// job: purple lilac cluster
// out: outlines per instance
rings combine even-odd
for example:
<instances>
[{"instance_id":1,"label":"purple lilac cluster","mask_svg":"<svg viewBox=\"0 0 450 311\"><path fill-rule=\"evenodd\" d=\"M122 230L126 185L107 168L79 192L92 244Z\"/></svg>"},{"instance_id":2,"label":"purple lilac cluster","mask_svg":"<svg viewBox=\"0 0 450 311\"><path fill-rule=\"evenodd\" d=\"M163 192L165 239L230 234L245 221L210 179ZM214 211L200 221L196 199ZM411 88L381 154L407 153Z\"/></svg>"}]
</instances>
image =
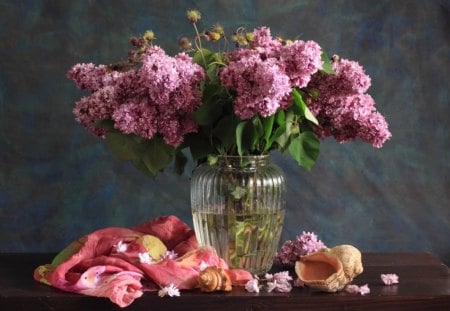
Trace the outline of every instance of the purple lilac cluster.
<instances>
[{"instance_id":1,"label":"purple lilac cluster","mask_svg":"<svg viewBox=\"0 0 450 311\"><path fill-rule=\"evenodd\" d=\"M299 235L293 240L287 240L282 246L280 250L276 255L276 260L281 263L285 265L294 265L297 260L301 257L318 251L326 246L322 241L318 239L317 235L311 232L303 232Z\"/></svg>"},{"instance_id":2,"label":"purple lilac cluster","mask_svg":"<svg viewBox=\"0 0 450 311\"><path fill-rule=\"evenodd\" d=\"M336 75L324 75L318 74L314 75L307 87L308 91L318 91L318 97L313 99L309 108L318 119L320 126L316 128L317 135L322 139L332 136L340 143L351 141L359 137L364 141L370 143L375 147L380 148L391 136L387 123L382 115L375 110L375 103L372 97L366 93L371 83L370 77L365 73L363 68L355 61L342 59L333 62L333 68L336 72Z\"/></svg>"},{"instance_id":3,"label":"purple lilac cluster","mask_svg":"<svg viewBox=\"0 0 450 311\"><path fill-rule=\"evenodd\" d=\"M306 86L315 72L322 68L321 50L319 45L312 41L305 42L298 40L284 46L280 41L272 38L269 27L260 27L253 32L253 40L248 49L239 49L231 53L229 65L222 70L220 74L221 81L223 85L236 91L237 97L234 106L234 113L242 119L248 119L256 115L266 117L274 114L280 108L286 108L290 100L291 89L295 86L301 88Z\"/></svg>"},{"instance_id":4,"label":"purple lilac cluster","mask_svg":"<svg viewBox=\"0 0 450 311\"><path fill-rule=\"evenodd\" d=\"M186 134L197 130L197 126L190 116L201 103L201 93L198 86L205 76L204 70L198 65L192 62L192 58L183 53L170 57L160 47L154 46L147 50L142 59L142 67L123 72L108 71L104 65L97 66L90 64L77 64L68 73L68 78L72 79L80 89L84 89L92 93L77 102L73 111L77 121L94 134L100 136L105 134L103 130L94 126L98 120L114 120L114 127L126 134L135 134L150 140L157 133L161 134L168 145L176 146L180 144Z\"/></svg>"}]
</instances>

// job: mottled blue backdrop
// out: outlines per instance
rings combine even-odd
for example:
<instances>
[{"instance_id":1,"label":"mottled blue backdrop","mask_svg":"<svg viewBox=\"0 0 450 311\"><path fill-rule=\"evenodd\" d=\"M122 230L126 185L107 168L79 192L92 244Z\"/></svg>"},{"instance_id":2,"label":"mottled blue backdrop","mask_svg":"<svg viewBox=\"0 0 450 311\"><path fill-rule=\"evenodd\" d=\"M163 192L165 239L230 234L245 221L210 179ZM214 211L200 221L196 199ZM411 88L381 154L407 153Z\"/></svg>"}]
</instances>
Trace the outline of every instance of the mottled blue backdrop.
<instances>
[{"instance_id":1,"label":"mottled blue backdrop","mask_svg":"<svg viewBox=\"0 0 450 311\"><path fill-rule=\"evenodd\" d=\"M175 214L192 225L189 202L189 175L180 177L168 172L151 181L129 164L117 161L108 150L106 144L92 136L74 121L72 114L73 103L82 95L64 75L72 64L79 62L110 63L124 57L128 49L128 37L152 28L157 36L157 43L172 53L177 52L176 39L193 33L184 16L187 8L199 8L203 13L202 28L219 21L230 31L238 27L270 26L273 34L316 41L332 54L359 61L373 79L369 92L375 99L379 110L389 122L393 137L380 151L360 142L341 145L331 140L323 142L320 159L310 173L301 169L289 158L276 154L273 159L288 173L288 209L282 239L294 238L299 231L315 231L328 246L350 243L365 251L429 251L450 263L450 196L449 115L450 1L364 1L360 0L334 1L301 0L227 1L87 1L1 0L0 8L0 252L38 252L57 251L79 236L105 226L132 226L159 215Z\"/></svg>"}]
</instances>

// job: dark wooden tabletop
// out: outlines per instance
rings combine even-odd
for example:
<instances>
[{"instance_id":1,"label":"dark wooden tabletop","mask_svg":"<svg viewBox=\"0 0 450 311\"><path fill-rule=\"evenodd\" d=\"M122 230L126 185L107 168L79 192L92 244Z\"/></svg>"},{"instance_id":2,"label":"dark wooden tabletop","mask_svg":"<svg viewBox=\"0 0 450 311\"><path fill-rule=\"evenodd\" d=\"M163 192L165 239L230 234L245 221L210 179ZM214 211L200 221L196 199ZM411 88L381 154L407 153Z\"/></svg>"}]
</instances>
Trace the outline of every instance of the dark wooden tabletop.
<instances>
[{"instance_id":1,"label":"dark wooden tabletop","mask_svg":"<svg viewBox=\"0 0 450 311\"><path fill-rule=\"evenodd\" d=\"M213 293L207 294L196 291L183 291L180 297L158 297L155 292L146 292L142 297L135 300L126 310L144 310L148 311L161 310L167 311L174 310L234 310L269 310L273 311L304 310L384 310L450 310L450 276L448 267L443 264L429 253L363 253L364 272L354 280L354 284L360 285L369 284L371 294L363 296L341 292L333 294L314 291L307 288L295 288L289 293L268 293L263 290L258 294L248 293L242 288L236 286L231 293ZM0 310L122 310L107 299L67 293L34 281L32 272L37 266L51 261L53 254L37 254L22 253L18 254L0 254ZM381 273L396 273L401 278L398 285L384 286L379 278Z\"/></svg>"}]
</instances>

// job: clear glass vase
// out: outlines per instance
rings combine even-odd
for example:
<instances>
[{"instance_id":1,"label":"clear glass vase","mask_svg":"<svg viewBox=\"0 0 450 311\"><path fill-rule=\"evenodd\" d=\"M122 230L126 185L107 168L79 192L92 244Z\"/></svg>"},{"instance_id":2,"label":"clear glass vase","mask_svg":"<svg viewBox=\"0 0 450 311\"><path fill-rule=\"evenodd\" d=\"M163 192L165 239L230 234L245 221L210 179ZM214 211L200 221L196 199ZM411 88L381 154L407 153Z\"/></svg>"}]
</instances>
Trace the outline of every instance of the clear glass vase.
<instances>
[{"instance_id":1,"label":"clear glass vase","mask_svg":"<svg viewBox=\"0 0 450 311\"><path fill-rule=\"evenodd\" d=\"M213 165L206 163L201 165L194 170L191 182L191 203L195 232L200 245L209 245L214 247L219 255L233 268L245 269L254 274L263 274L271 268L281 235L285 212L285 199L286 187L285 176L280 168L270 163L268 154L259 156L219 156L217 163Z\"/></svg>"}]
</instances>

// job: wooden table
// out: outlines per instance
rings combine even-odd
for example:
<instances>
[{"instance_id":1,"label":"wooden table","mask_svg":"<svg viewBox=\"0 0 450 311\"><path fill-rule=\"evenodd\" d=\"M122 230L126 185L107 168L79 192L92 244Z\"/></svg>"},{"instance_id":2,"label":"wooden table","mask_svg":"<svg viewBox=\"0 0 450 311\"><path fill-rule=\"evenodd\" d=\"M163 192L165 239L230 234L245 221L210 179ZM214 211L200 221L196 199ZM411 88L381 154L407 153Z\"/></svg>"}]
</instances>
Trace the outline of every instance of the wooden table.
<instances>
[{"instance_id":1,"label":"wooden table","mask_svg":"<svg viewBox=\"0 0 450 311\"><path fill-rule=\"evenodd\" d=\"M205 294L198 291L184 291L180 297L158 297L156 293L145 292L142 297L135 300L126 310L144 310L148 311L161 310L167 311L176 310L211 310L215 311L226 310L269 310L273 311L304 310L397 310L450 310L450 276L448 267L428 253L363 253L364 273L354 280L354 284L362 285L368 283L371 293L365 296L348 294L344 292L332 294L313 291L307 288L296 288L290 293L268 293L263 291L258 294L247 293L243 288L234 288L231 293L217 293ZM36 254L22 253L20 254L0 254L0 310L28 310L123 310L106 299L66 293L34 281L32 275L34 267L51 261L53 254ZM380 273L395 273L399 275L400 284L391 286L384 286L380 279Z\"/></svg>"}]
</instances>

